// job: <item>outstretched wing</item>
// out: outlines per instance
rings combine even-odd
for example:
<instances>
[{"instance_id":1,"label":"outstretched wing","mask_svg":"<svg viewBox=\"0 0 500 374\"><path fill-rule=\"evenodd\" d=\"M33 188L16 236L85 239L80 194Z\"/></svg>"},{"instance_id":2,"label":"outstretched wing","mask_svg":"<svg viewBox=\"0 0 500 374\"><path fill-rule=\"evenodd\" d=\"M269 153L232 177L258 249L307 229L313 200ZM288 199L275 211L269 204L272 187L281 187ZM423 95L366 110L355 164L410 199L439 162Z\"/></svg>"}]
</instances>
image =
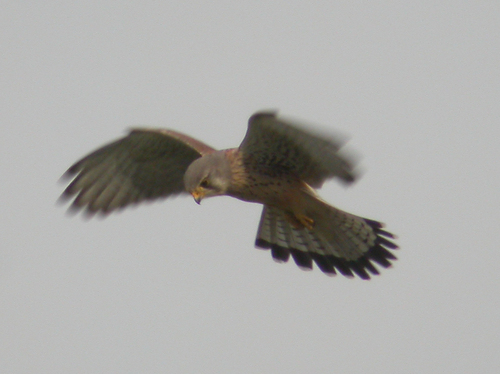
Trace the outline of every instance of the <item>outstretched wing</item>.
<instances>
[{"instance_id":1,"label":"outstretched wing","mask_svg":"<svg viewBox=\"0 0 500 374\"><path fill-rule=\"evenodd\" d=\"M61 197L65 199L76 196L72 204L72 208L77 210L84 209L91 214L98 212L106 214L116 209L146 200L151 200L184 192L183 176L189 165L196 159L216 150L186 135L169 130L134 129L125 137L103 147L93 152L71 166L63 177L74 178Z\"/></svg>"},{"instance_id":2,"label":"outstretched wing","mask_svg":"<svg viewBox=\"0 0 500 374\"><path fill-rule=\"evenodd\" d=\"M310 133L297 124L277 118L275 113L267 112L261 112L255 114L250 118L247 133L239 148L243 154L244 162L261 167L263 172L268 172L275 175L281 173L294 174L313 187L319 188L327 178L339 177L346 182L355 181L351 163L339 154L341 143L323 136Z\"/></svg>"}]
</instances>

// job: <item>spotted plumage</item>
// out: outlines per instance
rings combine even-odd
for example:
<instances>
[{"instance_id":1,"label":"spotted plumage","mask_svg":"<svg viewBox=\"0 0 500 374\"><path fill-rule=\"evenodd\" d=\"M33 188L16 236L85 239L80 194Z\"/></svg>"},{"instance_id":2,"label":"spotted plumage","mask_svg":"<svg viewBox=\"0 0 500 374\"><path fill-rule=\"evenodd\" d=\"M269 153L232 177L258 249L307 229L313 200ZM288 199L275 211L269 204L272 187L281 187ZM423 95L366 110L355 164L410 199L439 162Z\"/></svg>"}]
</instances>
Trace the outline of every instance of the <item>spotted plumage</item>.
<instances>
[{"instance_id":1,"label":"spotted plumage","mask_svg":"<svg viewBox=\"0 0 500 374\"><path fill-rule=\"evenodd\" d=\"M250 117L247 134L238 148L218 151L189 136L170 130L136 129L127 136L95 151L74 164L65 175L74 178L63 193L64 198L74 197L72 209L83 209L89 214L107 214L114 210L143 201L190 192L198 203L205 197L224 195L264 205L255 243L258 248L270 249L274 260L285 263L291 256L299 267L310 270L314 263L324 272L330 275L338 273L347 276L357 275L364 280L380 273L376 266L389 267L396 257L389 251L398 248L390 239L395 237L383 229L379 222L359 217L340 210L321 200L313 188L320 188L325 180L336 177L348 184L355 179L350 162L340 155L340 143L323 135L315 134L296 124L278 118L275 113L261 112Z\"/></svg>"}]
</instances>

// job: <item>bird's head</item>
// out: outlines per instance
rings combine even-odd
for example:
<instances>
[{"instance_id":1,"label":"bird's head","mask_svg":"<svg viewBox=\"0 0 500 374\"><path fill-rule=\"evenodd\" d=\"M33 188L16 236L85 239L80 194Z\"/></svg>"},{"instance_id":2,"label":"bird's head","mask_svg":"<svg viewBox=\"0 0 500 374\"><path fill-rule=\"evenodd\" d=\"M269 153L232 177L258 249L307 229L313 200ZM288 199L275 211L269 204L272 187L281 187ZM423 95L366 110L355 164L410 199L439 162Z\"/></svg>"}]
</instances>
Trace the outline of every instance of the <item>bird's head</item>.
<instances>
[{"instance_id":1,"label":"bird's head","mask_svg":"<svg viewBox=\"0 0 500 374\"><path fill-rule=\"evenodd\" d=\"M219 151L214 153L206 155L196 160L189 166L184 175L184 183L186 191L190 193L199 205L201 200L206 197L217 196L226 194L231 180L231 170L229 160L226 158L225 151Z\"/></svg>"}]
</instances>

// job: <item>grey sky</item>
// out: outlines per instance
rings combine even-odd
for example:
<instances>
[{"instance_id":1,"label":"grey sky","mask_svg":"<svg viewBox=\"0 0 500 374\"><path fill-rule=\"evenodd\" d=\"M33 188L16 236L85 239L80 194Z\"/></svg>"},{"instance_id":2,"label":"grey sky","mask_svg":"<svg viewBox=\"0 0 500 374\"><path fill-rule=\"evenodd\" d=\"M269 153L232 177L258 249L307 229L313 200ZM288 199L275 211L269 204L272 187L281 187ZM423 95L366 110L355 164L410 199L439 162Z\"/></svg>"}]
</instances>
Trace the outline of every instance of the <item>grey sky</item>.
<instances>
[{"instance_id":1,"label":"grey sky","mask_svg":"<svg viewBox=\"0 0 500 374\"><path fill-rule=\"evenodd\" d=\"M0 250L0 361L4 373L332 373L463 373L500 371L500 253L498 245L500 169L499 165L500 113L500 4L494 1L348 2L275 1L237 2L226 1L24 2L3 1L0 16L0 79L2 240ZM362 179L348 190L331 181L319 192L325 200L352 213L386 222L388 230L398 234L401 248L395 266L369 282L324 276L318 269L305 273L292 264L275 264L268 253L253 248L261 207L228 198L208 199L199 206L189 198L178 198L130 209L105 219L86 220L65 214L65 208L54 204L64 186L56 182L73 161L136 126L167 127L188 133L217 148L236 147L245 135L247 118L255 111L269 108L352 137L346 149L361 156Z\"/></svg>"}]
</instances>

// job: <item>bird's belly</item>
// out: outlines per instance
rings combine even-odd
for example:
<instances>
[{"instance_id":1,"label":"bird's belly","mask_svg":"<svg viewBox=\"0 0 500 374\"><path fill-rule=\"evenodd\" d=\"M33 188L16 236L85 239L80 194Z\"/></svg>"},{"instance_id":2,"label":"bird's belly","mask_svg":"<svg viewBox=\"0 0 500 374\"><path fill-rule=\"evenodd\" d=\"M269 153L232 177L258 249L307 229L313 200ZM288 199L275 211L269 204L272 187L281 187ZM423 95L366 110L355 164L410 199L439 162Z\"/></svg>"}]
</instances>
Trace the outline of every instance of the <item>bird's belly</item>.
<instances>
[{"instance_id":1,"label":"bird's belly","mask_svg":"<svg viewBox=\"0 0 500 374\"><path fill-rule=\"evenodd\" d=\"M245 181L247 183L241 183L230 190L230 195L243 201L259 203L273 206L288 210L294 197L300 190L300 184L295 178L279 178L264 176L257 176L259 177L250 178Z\"/></svg>"}]
</instances>

